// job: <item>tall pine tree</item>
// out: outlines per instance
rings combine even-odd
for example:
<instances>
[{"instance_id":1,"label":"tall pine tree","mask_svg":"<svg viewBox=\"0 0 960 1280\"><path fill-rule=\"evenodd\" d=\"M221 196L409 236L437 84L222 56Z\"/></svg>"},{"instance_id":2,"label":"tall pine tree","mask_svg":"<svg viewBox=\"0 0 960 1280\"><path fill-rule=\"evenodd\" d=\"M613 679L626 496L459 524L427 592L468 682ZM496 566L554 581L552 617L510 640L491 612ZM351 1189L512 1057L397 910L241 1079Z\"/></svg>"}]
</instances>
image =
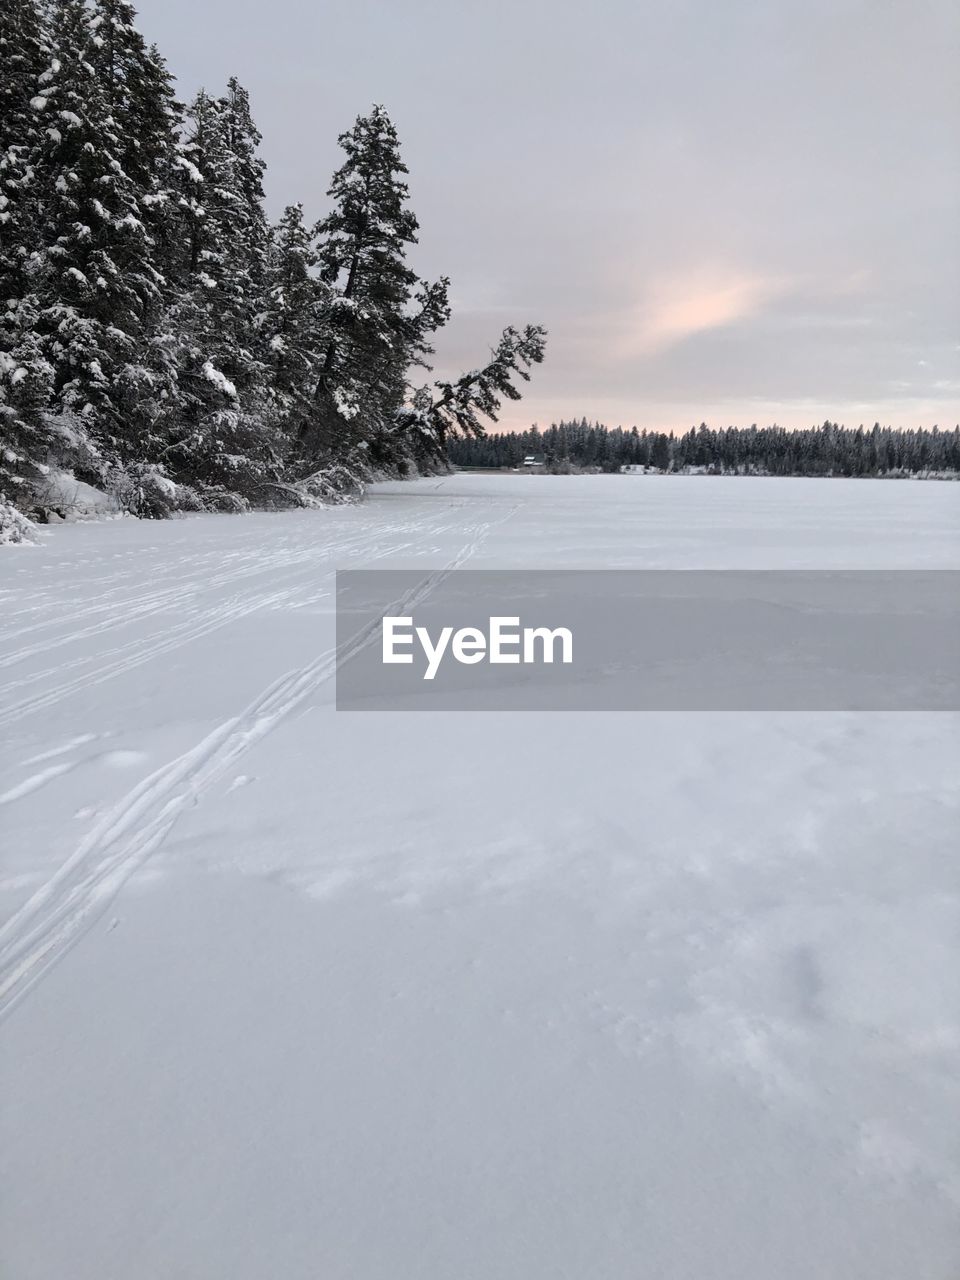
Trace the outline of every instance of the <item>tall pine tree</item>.
<instances>
[{"instance_id":1,"label":"tall pine tree","mask_svg":"<svg viewBox=\"0 0 960 1280\"><path fill-rule=\"evenodd\" d=\"M111 88L98 20L81 0L60 0L51 35L51 60L42 92L33 100L41 114L42 134L32 159L41 245L37 256L35 285L39 306L39 331L47 358L53 368L56 405L79 418L98 448L104 465L139 457L143 450L129 411L145 380L139 359L162 300L162 277L153 260L154 245L146 227L141 203L142 191L120 163L124 143L111 104Z\"/></svg>"},{"instance_id":2,"label":"tall pine tree","mask_svg":"<svg viewBox=\"0 0 960 1280\"><path fill-rule=\"evenodd\" d=\"M418 220L407 206L408 189L396 131L383 107L376 106L338 139L347 159L333 177L329 193L334 209L316 226L322 279L337 291L330 307L330 334L316 386L317 412L307 452L326 449L343 452L372 443L383 453L394 432L408 391L407 377L410 367L430 353L429 337L449 317L448 281L423 285L405 260L408 247L417 243Z\"/></svg>"},{"instance_id":3,"label":"tall pine tree","mask_svg":"<svg viewBox=\"0 0 960 1280\"><path fill-rule=\"evenodd\" d=\"M330 338L329 317L331 290L316 274L318 260L311 233L304 224L302 204L287 206L272 235L267 262L265 305L262 327L268 353L269 383L274 400L284 417L284 432L294 437L313 412L313 392Z\"/></svg>"},{"instance_id":4,"label":"tall pine tree","mask_svg":"<svg viewBox=\"0 0 960 1280\"><path fill-rule=\"evenodd\" d=\"M262 486L280 473L284 453L276 412L268 392L268 335L264 332L269 236L263 205L263 163L258 154L260 136L253 122L247 92L232 78L226 96L215 100L201 90L187 112L185 141L179 158L181 189L179 200L184 229L178 293L164 323L178 344L178 399L168 418L169 441L164 456L183 479L252 498L259 497Z\"/></svg>"},{"instance_id":5,"label":"tall pine tree","mask_svg":"<svg viewBox=\"0 0 960 1280\"><path fill-rule=\"evenodd\" d=\"M38 206L32 190L34 179L31 158L35 155L40 137L37 108L34 103L50 58L42 12L35 0L9 0L0 9L0 64L4 68L0 86L0 496L29 507L37 485L41 485L55 437L46 415L52 391L53 372L35 332L39 305L32 292L31 261L40 243Z\"/></svg>"}]
</instances>

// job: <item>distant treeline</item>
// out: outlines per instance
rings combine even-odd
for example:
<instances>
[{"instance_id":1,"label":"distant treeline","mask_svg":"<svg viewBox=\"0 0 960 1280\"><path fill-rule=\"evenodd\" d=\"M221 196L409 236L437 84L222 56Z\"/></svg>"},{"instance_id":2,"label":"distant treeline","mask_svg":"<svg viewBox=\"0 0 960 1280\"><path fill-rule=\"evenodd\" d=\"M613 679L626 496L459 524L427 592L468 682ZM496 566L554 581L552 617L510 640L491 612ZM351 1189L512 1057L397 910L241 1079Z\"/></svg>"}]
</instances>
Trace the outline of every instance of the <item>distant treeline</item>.
<instances>
[{"instance_id":1,"label":"distant treeline","mask_svg":"<svg viewBox=\"0 0 960 1280\"><path fill-rule=\"evenodd\" d=\"M532 454L549 471L560 473L576 470L618 471L625 466L647 468L660 472L695 470L718 474L873 476L960 472L960 426L949 430L904 430L881 426L849 428L827 421L820 427L791 431L776 426L712 429L703 424L681 435L608 427L582 419L515 434L497 433L478 438L462 437L448 439L448 452L452 464L464 467L505 468L520 466Z\"/></svg>"}]
</instances>

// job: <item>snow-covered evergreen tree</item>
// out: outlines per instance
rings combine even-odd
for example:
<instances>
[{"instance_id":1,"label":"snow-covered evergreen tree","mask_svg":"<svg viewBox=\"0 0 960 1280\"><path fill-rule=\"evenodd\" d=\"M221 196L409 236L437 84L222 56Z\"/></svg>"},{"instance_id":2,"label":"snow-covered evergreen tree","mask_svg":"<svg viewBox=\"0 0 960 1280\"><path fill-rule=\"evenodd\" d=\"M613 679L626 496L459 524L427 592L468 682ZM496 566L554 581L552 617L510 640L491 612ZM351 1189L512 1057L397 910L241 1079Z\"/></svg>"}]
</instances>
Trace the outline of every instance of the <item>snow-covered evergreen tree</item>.
<instances>
[{"instance_id":1,"label":"snow-covered evergreen tree","mask_svg":"<svg viewBox=\"0 0 960 1280\"><path fill-rule=\"evenodd\" d=\"M337 290L330 307L330 336L322 361L316 389L317 410L307 451L348 451L374 442L383 450L393 433L408 390L407 377L410 367L430 352L429 335L448 319L447 281L424 286L406 261L407 247L417 243L418 220L407 206L408 189L396 131L383 107L376 106L338 139L347 159L334 176L328 193L335 206L317 226L322 279Z\"/></svg>"},{"instance_id":2,"label":"snow-covered evergreen tree","mask_svg":"<svg viewBox=\"0 0 960 1280\"><path fill-rule=\"evenodd\" d=\"M33 100L49 57L42 12L35 0L10 0L0 10L0 149L0 495L25 507L32 505L32 494L43 475L54 436L45 415L52 391L52 369L34 332L38 313L29 272L31 256L39 245L38 210L31 191L33 176L30 159L37 147L39 132Z\"/></svg>"},{"instance_id":3,"label":"snow-covered evergreen tree","mask_svg":"<svg viewBox=\"0 0 960 1280\"><path fill-rule=\"evenodd\" d=\"M177 341L179 399L169 415L169 442L164 454L181 478L256 497L258 488L278 475L284 457L277 412L268 391L268 338L265 327L269 232L263 208L263 163L257 152L260 136L253 122L247 92L232 78L225 96L215 100L202 91L188 109L185 142L180 154L181 200L185 231L179 292L163 323Z\"/></svg>"},{"instance_id":4,"label":"snow-covered evergreen tree","mask_svg":"<svg viewBox=\"0 0 960 1280\"><path fill-rule=\"evenodd\" d=\"M29 191L32 176L29 161L38 139L37 113L32 103L38 91L38 81L48 64L48 53L41 11L36 0L8 0L0 9L0 64L4 70L0 82L0 252L0 294L6 314L28 290L27 265L30 253L37 243L37 230L32 221Z\"/></svg>"},{"instance_id":5,"label":"snow-covered evergreen tree","mask_svg":"<svg viewBox=\"0 0 960 1280\"><path fill-rule=\"evenodd\" d=\"M330 339L329 314L332 291L316 274L318 260L313 237L304 222L302 204L287 206L272 235L267 262L265 301L262 329L267 348L271 393L284 418L285 434L297 439L304 424L313 413L314 393L321 362Z\"/></svg>"},{"instance_id":6,"label":"snow-covered evergreen tree","mask_svg":"<svg viewBox=\"0 0 960 1280\"><path fill-rule=\"evenodd\" d=\"M135 25L135 12L127 0L91 0L94 61L114 126L117 161L138 195L139 213L149 244L149 259L156 290L142 317L136 358L126 362L117 380L115 396L126 424L126 435L136 441L133 466L156 458L162 449L164 416L176 399L176 373L172 340L161 324L161 317L172 296L179 222L174 202L178 133L182 110L174 95L173 80L156 48L148 47Z\"/></svg>"},{"instance_id":7,"label":"snow-covered evergreen tree","mask_svg":"<svg viewBox=\"0 0 960 1280\"><path fill-rule=\"evenodd\" d=\"M130 410L150 378L138 361L162 302L162 277L153 260L154 245L145 225L140 189L119 160L124 145L111 106L111 87L103 57L98 18L81 0L60 0L51 31L51 60L33 103L40 116L41 136L31 160L35 175L33 186L41 244L31 268L39 308L39 332L54 375L55 407L72 413L85 425L105 464L138 457L143 451Z\"/></svg>"},{"instance_id":8,"label":"snow-covered evergreen tree","mask_svg":"<svg viewBox=\"0 0 960 1280\"><path fill-rule=\"evenodd\" d=\"M148 47L135 25L135 12L127 0L93 0L91 26L97 66L117 136L116 159L139 193L141 217L154 243L154 263L165 277L171 274L175 252L173 241L177 224L173 211L178 140L182 109L175 96L172 77L155 46Z\"/></svg>"},{"instance_id":9,"label":"snow-covered evergreen tree","mask_svg":"<svg viewBox=\"0 0 960 1280\"><path fill-rule=\"evenodd\" d=\"M513 380L529 381L529 366L543 362L547 332L541 326L527 326L522 332L512 327L505 329L487 364L463 375L455 382L438 381L435 386L438 393L435 397L423 388L414 407L418 426L436 452L442 456L450 430L456 429L468 436L482 436L485 430L481 417L496 421L503 397L516 401L522 397Z\"/></svg>"},{"instance_id":10,"label":"snow-covered evergreen tree","mask_svg":"<svg viewBox=\"0 0 960 1280\"><path fill-rule=\"evenodd\" d=\"M130 0L7 0L0 12L0 301L0 491L24 510L43 508L43 477L52 466L110 486L132 511L160 515L176 502L234 507L249 501L309 500L357 492L365 475L443 464L448 431L482 432L479 416L495 414L501 395L516 396L514 380L542 356L542 330L507 331L486 366L452 382L414 390L409 379L432 355L431 337L449 319L449 281L423 282L406 259L417 237L396 130L382 107L375 107L339 139L346 155L330 186L331 211L309 232L300 205L290 205L272 230L265 217L260 138L245 89L233 78L220 98L201 92L184 113L161 55L144 43Z\"/></svg>"}]
</instances>

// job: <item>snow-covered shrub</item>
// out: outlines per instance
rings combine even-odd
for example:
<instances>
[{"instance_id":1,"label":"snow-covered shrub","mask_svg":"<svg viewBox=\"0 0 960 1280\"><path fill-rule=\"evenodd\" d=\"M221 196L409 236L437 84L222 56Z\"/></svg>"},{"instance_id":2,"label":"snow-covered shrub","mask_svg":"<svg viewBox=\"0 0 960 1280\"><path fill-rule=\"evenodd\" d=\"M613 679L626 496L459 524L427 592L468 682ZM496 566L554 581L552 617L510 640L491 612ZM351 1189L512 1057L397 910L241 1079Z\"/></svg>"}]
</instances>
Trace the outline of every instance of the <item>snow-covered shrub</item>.
<instances>
[{"instance_id":1,"label":"snow-covered shrub","mask_svg":"<svg viewBox=\"0 0 960 1280\"><path fill-rule=\"evenodd\" d=\"M184 513L202 513L208 509L201 496L193 486L182 484L177 484L177 511Z\"/></svg>"},{"instance_id":2,"label":"snow-covered shrub","mask_svg":"<svg viewBox=\"0 0 960 1280\"><path fill-rule=\"evenodd\" d=\"M33 486L43 477L52 442L50 427L43 409L52 392L53 369L43 357L36 334L27 332L11 351L0 350L0 490L22 510L31 510ZM0 310L7 312L0 324L4 339L10 342L9 331L4 323L13 318L8 300Z\"/></svg>"},{"instance_id":3,"label":"snow-covered shrub","mask_svg":"<svg viewBox=\"0 0 960 1280\"><path fill-rule=\"evenodd\" d=\"M282 487L298 505L309 507L346 504L359 502L365 494L365 481L358 467L337 463L333 463L290 485Z\"/></svg>"},{"instance_id":4,"label":"snow-covered shrub","mask_svg":"<svg viewBox=\"0 0 960 1280\"><path fill-rule=\"evenodd\" d=\"M0 494L0 546L18 543L32 543L36 542L37 527Z\"/></svg>"},{"instance_id":5,"label":"snow-covered shrub","mask_svg":"<svg viewBox=\"0 0 960 1280\"><path fill-rule=\"evenodd\" d=\"M94 486L79 478L71 471L55 467L46 467L42 480L35 485L30 510L41 523L51 519L72 520L98 518L114 515L121 509L115 497L104 489Z\"/></svg>"},{"instance_id":6,"label":"snow-covered shrub","mask_svg":"<svg viewBox=\"0 0 960 1280\"><path fill-rule=\"evenodd\" d=\"M195 495L201 504L200 509L209 512L214 512L228 514L243 514L250 510L250 504L246 498L223 486L207 484L195 486Z\"/></svg>"},{"instance_id":7,"label":"snow-covered shrub","mask_svg":"<svg viewBox=\"0 0 960 1280\"><path fill-rule=\"evenodd\" d=\"M125 467L115 467L110 470L107 477L107 489L121 510L143 519L161 519L169 517L181 508L179 486L171 480L157 467L151 464L131 464Z\"/></svg>"},{"instance_id":8,"label":"snow-covered shrub","mask_svg":"<svg viewBox=\"0 0 960 1280\"><path fill-rule=\"evenodd\" d=\"M91 437L89 424L73 411L64 410L59 412L46 414L45 419L51 435L51 450L56 459L56 470L61 470L92 486L106 491L109 468L107 460Z\"/></svg>"}]
</instances>

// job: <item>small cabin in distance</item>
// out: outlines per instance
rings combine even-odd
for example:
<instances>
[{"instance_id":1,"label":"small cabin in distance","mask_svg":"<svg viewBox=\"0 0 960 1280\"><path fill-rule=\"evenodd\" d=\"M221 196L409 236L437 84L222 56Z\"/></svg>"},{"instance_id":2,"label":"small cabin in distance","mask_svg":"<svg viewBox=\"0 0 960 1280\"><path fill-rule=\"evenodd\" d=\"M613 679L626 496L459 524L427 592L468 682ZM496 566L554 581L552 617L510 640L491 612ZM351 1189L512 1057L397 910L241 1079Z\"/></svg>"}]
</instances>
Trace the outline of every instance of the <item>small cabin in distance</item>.
<instances>
[{"instance_id":1,"label":"small cabin in distance","mask_svg":"<svg viewBox=\"0 0 960 1280\"><path fill-rule=\"evenodd\" d=\"M536 454L525 455L522 465L527 470L544 467L544 459L542 455Z\"/></svg>"}]
</instances>

